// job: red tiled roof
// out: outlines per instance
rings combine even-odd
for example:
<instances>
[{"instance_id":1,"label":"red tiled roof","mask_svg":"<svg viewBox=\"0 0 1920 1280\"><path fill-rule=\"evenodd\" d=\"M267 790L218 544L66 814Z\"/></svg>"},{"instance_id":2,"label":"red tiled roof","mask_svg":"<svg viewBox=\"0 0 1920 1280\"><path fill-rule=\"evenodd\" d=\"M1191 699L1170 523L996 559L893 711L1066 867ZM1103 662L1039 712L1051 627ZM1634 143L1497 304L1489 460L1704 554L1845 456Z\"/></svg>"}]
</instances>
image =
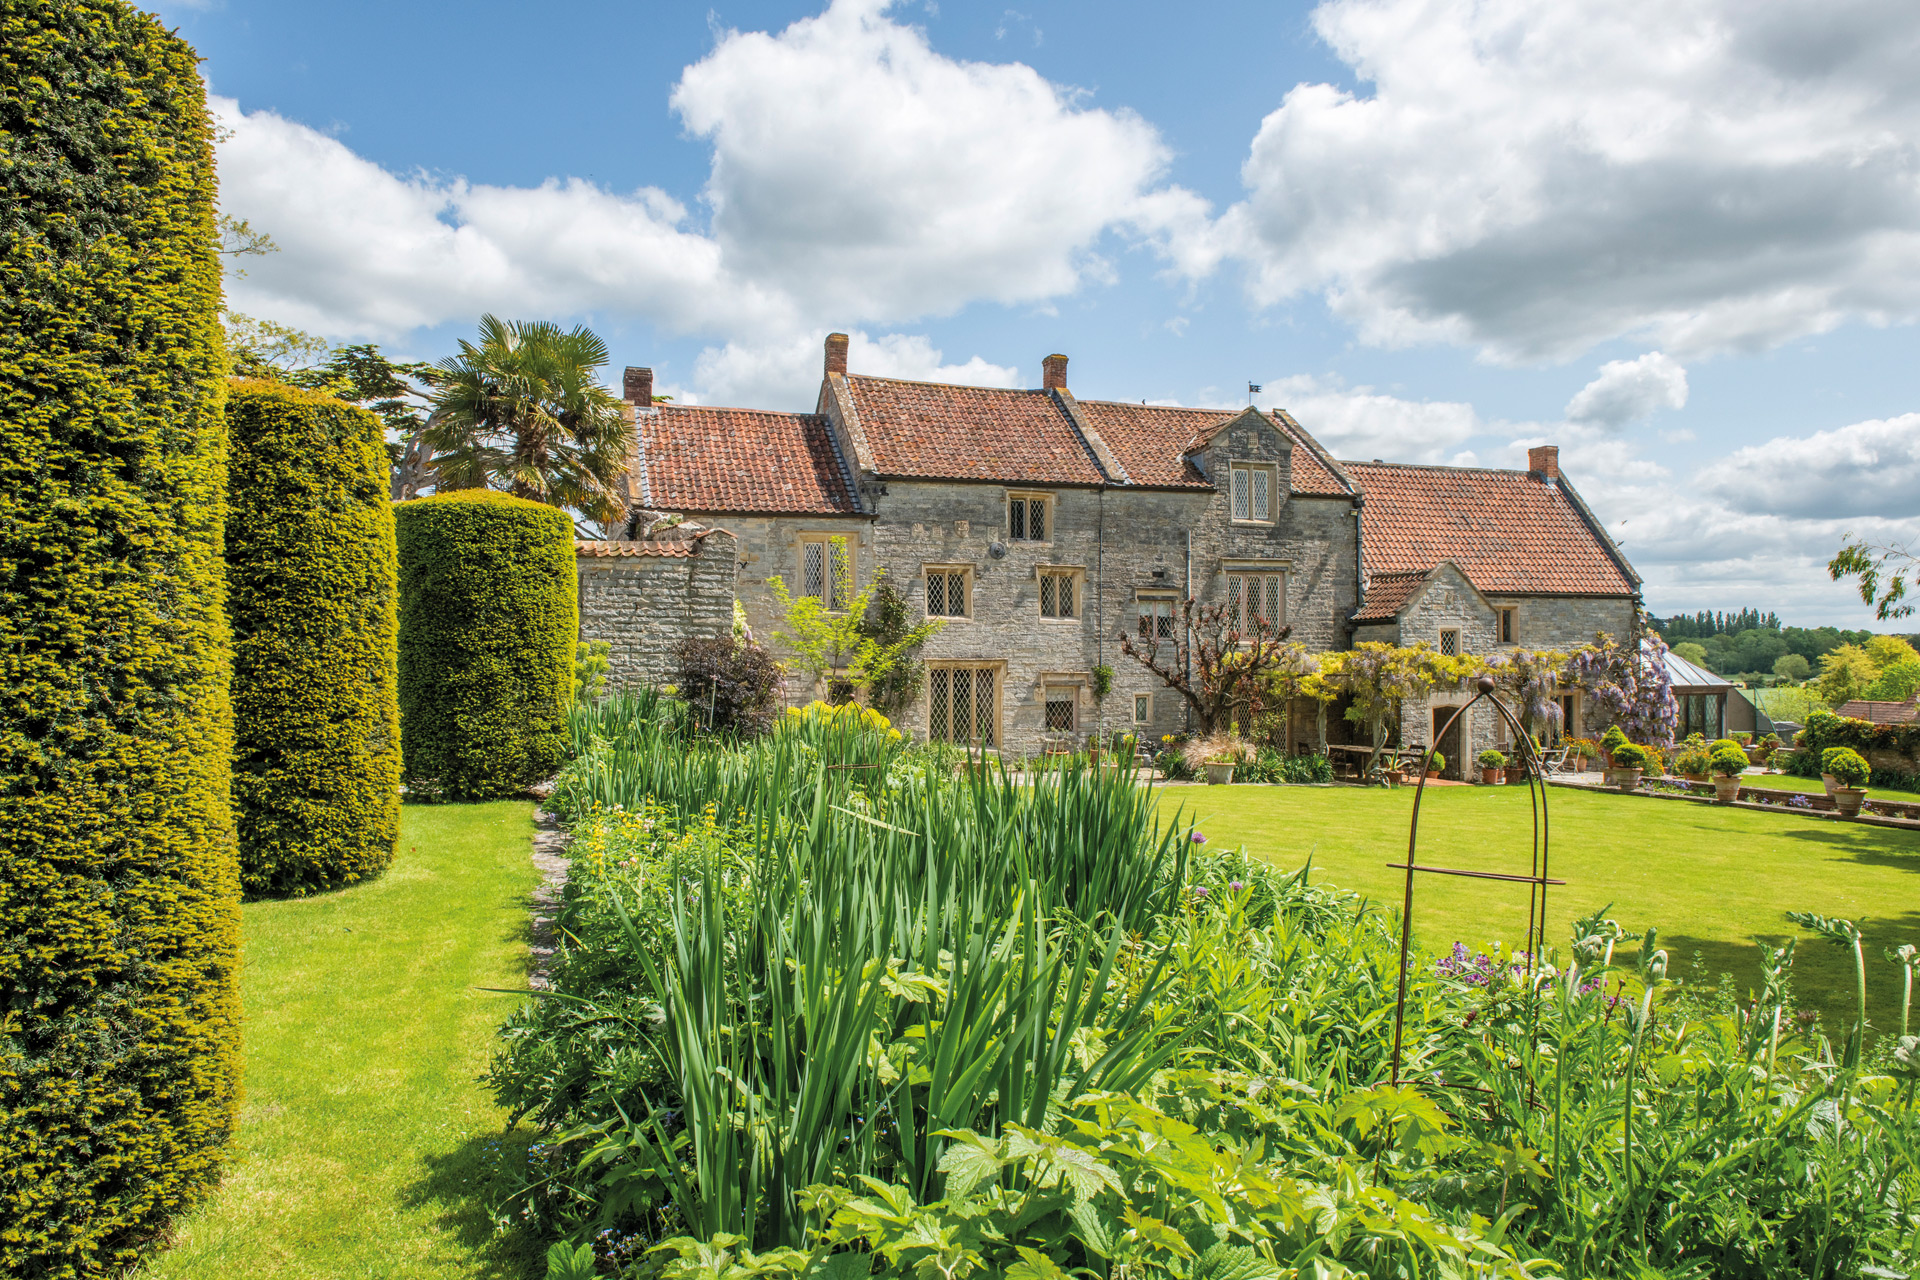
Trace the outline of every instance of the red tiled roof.
<instances>
[{"instance_id":1,"label":"red tiled roof","mask_svg":"<svg viewBox=\"0 0 1920 1280\"><path fill-rule=\"evenodd\" d=\"M1061 406L1045 390L1014 390L917 382L852 374L846 378L852 401L873 453L877 474L885 476L1057 485L1098 485L1106 479Z\"/></svg>"},{"instance_id":2,"label":"red tiled roof","mask_svg":"<svg viewBox=\"0 0 1920 1280\"><path fill-rule=\"evenodd\" d=\"M1636 586L1581 515L1569 491L1530 472L1391 464L1347 462L1340 464L1365 495L1362 522L1364 563L1371 575L1429 569L1445 559L1455 562L1478 590L1486 594L1632 595Z\"/></svg>"},{"instance_id":3,"label":"red tiled roof","mask_svg":"<svg viewBox=\"0 0 1920 1280\"><path fill-rule=\"evenodd\" d=\"M1363 607L1353 615L1355 622L1391 621L1429 575L1427 569L1413 571L1381 572L1370 574Z\"/></svg>"},{"instance_id":4,"label":"red tiled roof","mask_svg":"<svg viewBox=\"0 0 1920 1280\"><path fill-rule=\"evenodd\" d=\"M1106 441L1134 484L1170 487L1210 487L1186 455L1194 445L1245 411L1237 409L1203 409L1082 400L1077 401L1093 429ZM1292 491L1312 495L1346 496L1349 491L1325 464L1307 434L1284 415L1268 415L1293 440Z\"/></svg>"},{"instance_id":5,"label":"red tiled roof","mask_svg":"<svg viewBox=\"0 0 1920 1280\"><path fill-rule=\"evenodd\" d=\"M1842 705L1835 714L1845 718L1865 720L1875 724L1902 724L1913 723L1920 714L1920 708L1915 701L1900 702L1869 700L1851 700Z\"/></svg>"},{"instance_id":6,"label":"red tiled roof","mask_svg":"<svg viewBox=\"0 0 1920 1280\"><path fill-rule=\"evenodd\" d=\"M641 458L636 479L644 503L659 510L834 514L858 514L847 469L837 451L827 419L822 415L683 405L660 405L653 415L640 415Z\"/></svg>"}]
</instances>

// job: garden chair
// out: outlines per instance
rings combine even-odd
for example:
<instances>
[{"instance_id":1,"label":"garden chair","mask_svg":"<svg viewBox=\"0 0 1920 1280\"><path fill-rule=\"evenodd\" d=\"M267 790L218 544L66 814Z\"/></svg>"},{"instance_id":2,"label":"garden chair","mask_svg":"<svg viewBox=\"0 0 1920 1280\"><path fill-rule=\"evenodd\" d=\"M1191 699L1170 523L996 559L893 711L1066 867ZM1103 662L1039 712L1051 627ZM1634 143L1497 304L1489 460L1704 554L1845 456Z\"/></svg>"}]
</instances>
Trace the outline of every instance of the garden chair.
<instances>
[{"instance_id":1,"label":"garden chair","mask_svg":"<svg viewBox=\"0 0 1920 1280\"><path fill-rule=\"evenodd\" d=\"M1570 748L1560 747L1543 752L1540 758L1541 777L1546 777L1561 774L1578 772L1577 764L1570 763Z\"/></svg>"}]
</instances>

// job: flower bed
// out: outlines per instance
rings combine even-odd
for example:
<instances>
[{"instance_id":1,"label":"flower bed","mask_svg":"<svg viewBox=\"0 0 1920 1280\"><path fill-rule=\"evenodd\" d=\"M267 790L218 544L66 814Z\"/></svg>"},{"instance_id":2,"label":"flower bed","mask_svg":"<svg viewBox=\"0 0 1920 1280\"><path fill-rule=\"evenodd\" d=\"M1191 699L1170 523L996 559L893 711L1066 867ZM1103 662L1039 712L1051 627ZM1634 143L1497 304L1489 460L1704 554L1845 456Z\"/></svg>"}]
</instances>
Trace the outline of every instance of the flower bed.
<instances>
[{"instance_id":1,"label":"flower bed","mask_svg":"<svg viewBox=\"0 0 1920 1280\"><path fill-rule=\"evenodd\" d=\"M1678 992L1650 935L1637 966L1614 966L1604 921L1583 921L1566 958L1420 961L1407 975L1405 1080L1391 1084L1398 929L1386 914L1152 820L1152 795L1122 771L1061 769L1020 781L992 768L955 776L875 733L803 740L791 732L742 748L681 740L657 721L629 734L594 734L556 793L576 833L553 996L515 1014L491 1077L504 1102L551 1132L508 1212L558 1237L552 1275L630 1274L678 1256L676 1275L1058 1274L1080 1268L1145 1277L1457 1274L1511 1276L1682 1269L1707 1256L1740 1274L1787 1274L1814 1256L1845 1269L1894 1264L1920 1200L1920 1175L1905 1154L1916 1119L1904 1077L1812 1065L1823 1050L1799 1037L1781 981L1755 1002L1714 1010ZM1814 1111L1843 1112L1858 1141L1835 1145Z\"/></svg>"}]
</instances>

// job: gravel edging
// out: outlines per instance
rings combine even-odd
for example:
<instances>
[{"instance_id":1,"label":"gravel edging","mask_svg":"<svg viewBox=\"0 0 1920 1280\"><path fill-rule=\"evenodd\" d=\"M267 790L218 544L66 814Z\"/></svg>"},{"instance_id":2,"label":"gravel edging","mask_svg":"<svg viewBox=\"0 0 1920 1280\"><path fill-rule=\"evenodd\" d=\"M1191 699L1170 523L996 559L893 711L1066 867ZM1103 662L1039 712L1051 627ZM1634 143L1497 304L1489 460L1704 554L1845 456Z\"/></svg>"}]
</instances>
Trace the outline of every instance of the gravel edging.
<instances>
[{"instance_id":1,"label":"gravel edging","mask_svg":"<svg viewBox=\"0 0 1920 1280\"><path fill-rule=\"evenodd\" d=\"M535 811L535 830L532 840L532 861L541 875L541 883L531 895L529 989L547 992L552 986L550 974L557 946L557 919L570 865L568 854L571 836L555 815L541 807Z\"/></svg>"}]
</instances>

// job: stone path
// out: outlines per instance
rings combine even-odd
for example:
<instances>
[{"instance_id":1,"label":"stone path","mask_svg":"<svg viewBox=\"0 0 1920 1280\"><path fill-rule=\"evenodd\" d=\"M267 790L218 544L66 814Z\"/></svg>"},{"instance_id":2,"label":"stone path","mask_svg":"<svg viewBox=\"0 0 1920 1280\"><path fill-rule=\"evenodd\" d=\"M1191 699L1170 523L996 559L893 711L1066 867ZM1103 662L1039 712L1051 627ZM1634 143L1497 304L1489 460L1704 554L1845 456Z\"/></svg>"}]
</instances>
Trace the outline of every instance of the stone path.
<instances>
[{"instance_id":1,"label":"stone path","mask_svg":"<svg viewBox=\"0 0 1920 1280\"><path fill-rule=\"evenodd\" d=\"M570 863L567 853L570 837L556 817L543 808L536 811L531 857L543 880L532 896L530 947L532 961L528 977L530 990L551 990L550 972L556 947L557 917Z\"/></svg>"}]
</instances>

